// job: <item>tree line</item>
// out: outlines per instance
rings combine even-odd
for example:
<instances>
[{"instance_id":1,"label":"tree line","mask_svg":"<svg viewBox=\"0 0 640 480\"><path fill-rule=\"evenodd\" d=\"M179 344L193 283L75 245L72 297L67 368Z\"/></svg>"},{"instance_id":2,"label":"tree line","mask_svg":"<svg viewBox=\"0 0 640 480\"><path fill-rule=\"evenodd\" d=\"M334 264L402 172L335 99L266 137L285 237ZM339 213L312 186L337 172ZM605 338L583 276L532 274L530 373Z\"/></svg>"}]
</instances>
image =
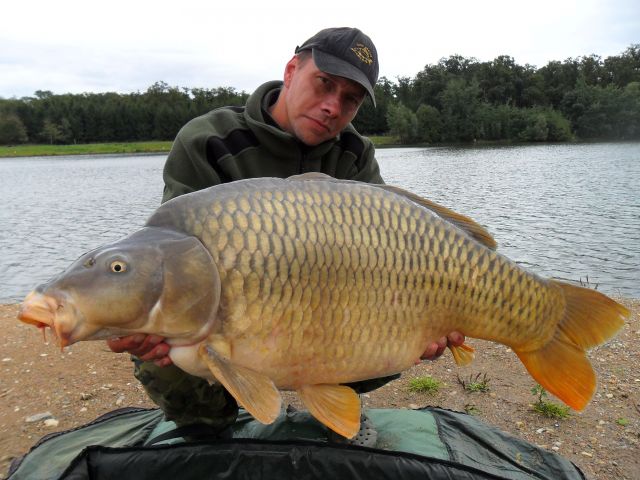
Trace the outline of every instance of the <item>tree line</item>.
<instances>
[{"instance_id":1,"label":"tree line","mask_svg":"<svg viewBox=\"0 0 640 480\"><path fill-rule=\"evenodd\" d=\"M551 62L540 68L529 65L518 65L511 56L501 56L486 62L454 55L427 66L414 77L399 77L394 81L382 77L375 87L377 109L365 101L353 123L360 132L370 135L393 135L403 143L469 142L481 140L492 141L565 141L573 139L592 140L640 140L640 44L634 44L619 55L603 58L593 55ZM172 140L178 131L188 120L220 106L245 104L248 94L229 87L206 89L173 87L158 81L142 93L120 94L116 93L54 94L48 91L36 91L33 97L0 99L0 144L37 143L74 143Z\"/></svg>"}]
</instances>

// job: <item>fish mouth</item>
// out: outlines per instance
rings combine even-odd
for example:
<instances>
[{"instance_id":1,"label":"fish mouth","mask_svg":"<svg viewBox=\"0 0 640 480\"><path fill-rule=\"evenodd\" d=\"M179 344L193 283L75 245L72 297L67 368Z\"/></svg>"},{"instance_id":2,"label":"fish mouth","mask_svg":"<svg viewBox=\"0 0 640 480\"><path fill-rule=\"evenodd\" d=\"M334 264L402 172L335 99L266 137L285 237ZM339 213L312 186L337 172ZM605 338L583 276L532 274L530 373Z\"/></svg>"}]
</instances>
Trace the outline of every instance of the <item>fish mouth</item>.
<instances>
[{"instance_id":1,"label":"fish mouth","mask_svg":"<svg viewBox=\"0 0 640 480\"><path fill-rule=\"evenodd\" d=\"M42 294L36 291L32 291L25 298L20 307L18 318L22 322L33 325L42 330L44 335L44 329L48 327L52 330L59 341L61 349L73 343L70 334L63 331L60 322L56 322L56 317L58 310L62 307L62 303L52 296Z\"/></svg>"}]
</instances>

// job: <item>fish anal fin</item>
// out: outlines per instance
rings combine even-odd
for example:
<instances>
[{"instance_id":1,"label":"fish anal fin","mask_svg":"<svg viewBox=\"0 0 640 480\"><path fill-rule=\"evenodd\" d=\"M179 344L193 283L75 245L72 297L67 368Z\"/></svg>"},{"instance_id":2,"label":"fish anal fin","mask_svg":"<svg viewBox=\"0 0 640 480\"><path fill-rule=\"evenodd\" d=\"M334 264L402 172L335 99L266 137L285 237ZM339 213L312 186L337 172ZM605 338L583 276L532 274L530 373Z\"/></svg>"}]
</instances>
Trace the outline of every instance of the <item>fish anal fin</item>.
<instances>
[{"instance_id":1,"label":"fish anal fin","mask_svg":"<svg viewBox=\"0 0 640 480\"><path fill-rule=\"evenodd\" d=\"M333 431L347 438L353 438L358 432L360 428L360 400L354 390L349 387L340 385L322 384L318 385L306 385L297 390L300 397L313 416Z\"/></svg>"},{"instance_id":2,"label":"fish anal fin","mask_svg":"<svg viewBox=\"0 0 640 480\"><path fill-rule=\"evenodd\" d=\"M474 348L465 344L458 346L451 346L447 347L451 350L455 361L458 366L464 366L468 365L473 362L475 356L474 352L475 352Z\"/></svg>"},{"instance_id":3,"label":"fish anal fin","mask_svg":"<svg viewBox=\"0 0 640 480\"><path fill-rule=\"evenodd\" d=\"M199 349L200 356L214 376L249 413L260 422L264 424L269 424L274 422L280 413L282 400L280 393L271 379L260 373L242 366L234 365L220 354L210 345L202 344Z\"/></svg>"},{"instance_id":4,"label":"fish anal fin","mask_svg":"<svg viewBox=\"0 0 640 480\"><path fill-rule=\"evenodd\" d=\"M624 320L630 313L625 307L597 291L556 281L550 281L564 292L565 300L565 311L554 335L542 348L532 351L524 349L514 349L526 368L540 385L574 409L581 410L588 404L596 388L596 377L585 351L590 348L603 343L614 335L624 325Z\"/></svg>"}]
</instances>

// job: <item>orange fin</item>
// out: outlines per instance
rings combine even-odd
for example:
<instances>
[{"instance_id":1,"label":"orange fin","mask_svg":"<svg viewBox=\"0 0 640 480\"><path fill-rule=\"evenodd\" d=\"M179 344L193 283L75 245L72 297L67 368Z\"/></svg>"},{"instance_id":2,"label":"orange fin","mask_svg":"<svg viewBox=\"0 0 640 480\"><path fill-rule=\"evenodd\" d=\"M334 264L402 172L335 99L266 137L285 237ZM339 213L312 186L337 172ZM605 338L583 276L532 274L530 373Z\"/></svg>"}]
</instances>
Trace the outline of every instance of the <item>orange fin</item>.
<instances>
[{"instance_id":1,"label":"orange fin","mask_svg":"<svg viewBox=\"0 0 640 480\"><path fill-rule=\"evenodd\" d=\"M458 346L448 346L452 353L455 361L458 366L465 366L469 364L474 360L475 356L474 352L475 352L474 348L463 343L462 345Z\"/></svg>"},{"instance_id":2,"label":"orange fin","mask_svg":"<svg viewBox=\"0 0 640 480\"><path fill-rule=\"evenodd\" d=\"M355 391L348 386L322 384L320 385L304 385L298 392L303 402L313 416L333 431L347 438L353 438L358 432L360 428L360 401Z\"/></svg>"},{"instance_id":3,"label":"orange fin","mask_svg":"<svg viewBox=\"0 0 640 480\"><path fill-rule=\"evenodd\" d=\"M200 356L216 378L249 413L260 422L264 424L271 424L280 414L282 398L279 392L271 379L262 374L241 366L233 365L219 354L211 345L202 344L199 350Z\"/></svg>"},{"instance_id":4,"label":"orange fin","mask_svg":"<svg viewBox=\"0 0 640 480\"><path fill-rule=\"evenodd\" d=\"M624 325L624 320L630 313L625 307L612 300L600 292L556 281L550 281L564 292L566 303L564 317L559 323L555 336L543 347L535 351L515 351L529 372L540 385L574 409L581 410L587 405L593 395L596 385L595 374L585 352L589 348L602 344L614 335Z\"/></svg>"}]
</instances>

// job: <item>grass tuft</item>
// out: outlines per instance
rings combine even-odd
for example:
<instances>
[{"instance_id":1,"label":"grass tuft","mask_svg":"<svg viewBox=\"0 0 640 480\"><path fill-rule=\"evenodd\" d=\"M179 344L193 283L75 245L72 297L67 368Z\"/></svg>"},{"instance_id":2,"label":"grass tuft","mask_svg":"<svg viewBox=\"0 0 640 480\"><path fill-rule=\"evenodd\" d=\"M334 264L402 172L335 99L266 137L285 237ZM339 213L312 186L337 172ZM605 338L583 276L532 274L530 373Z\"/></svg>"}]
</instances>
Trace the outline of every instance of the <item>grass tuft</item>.
<instances>
[{"instance_id":1,"label":"grass tuft","mask_svg":"<svg viewBox=\"0 0 640 480\"><path fill-rule=\"evenodd\" d=\"M533 405L533 410L546 417L550 418L563 419L569 417L569 407L561 405L559 405L547 400L547 394L545 389L541 385L537 385L531 389L532 394L538 396L538 400Z\"/></svg>"},{"instance_id":2,"label":"grass tuft","mask_svg":"<svg viewBox=\"0 0 640 480\"><path fill-rule=\"evenodd\" d=\"M425 393L430 394L434 394L438 392L441 386L441 382L429 376L420 377L410 380L409 385L409 390L412 392Z\"/></svg>"},{"instance_id":3,"label":"grass tuft","mask_svg":"<svg viewBox=\"0 0 640 480\"><path fill-rule=\"evenodd\" d=\"M458 381L463 387L466 391L471 392L478 392L485 393L489 391L489 379L486 374L479 373L475 375L470 375L468 380L461 379L458 374Z\"/></svg>"}]
</instances>

